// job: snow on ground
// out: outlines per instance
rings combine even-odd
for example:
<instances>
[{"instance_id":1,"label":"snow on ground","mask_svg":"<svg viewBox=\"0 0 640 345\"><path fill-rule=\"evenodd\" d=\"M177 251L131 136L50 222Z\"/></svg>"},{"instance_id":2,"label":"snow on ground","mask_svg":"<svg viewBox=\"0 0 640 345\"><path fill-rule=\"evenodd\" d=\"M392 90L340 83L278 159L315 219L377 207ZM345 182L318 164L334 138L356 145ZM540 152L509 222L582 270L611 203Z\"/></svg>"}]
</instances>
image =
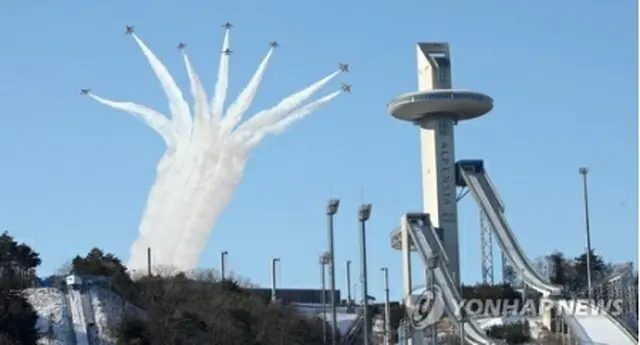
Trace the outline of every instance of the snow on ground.
<instances>
[{"instance_id":1,"label":"snow on ground","mask_svg":"<svg viewBox=\"0 0 640 345\"><path fill-rule=\"evenodd\" d=\"M135 315L141 313L138 309L132 305L126 302L119 296L106 288L99 285L92 285L89 289L90 298L94 313L97 329L103 344L108 345L115 344L116 341L113 330L117 327L121 320L124 314Z\"/></svg>"},{"instance_id":2,"label":"snow on ground","mask_svg":"<svg viewBox=\"0 0 640 345\"><path fill-rule=\"evenodd\" d=\"M342 334L346 334L355 321L359 315L355 313L337 313L336 317L337 323L337 327L341 335ZM327 312L325 316L325 321L326 319L329 325L330 325L332 321L332 317L331 312ZM318 317L322 318L322 313L320 313Z\"/></svg>"},{"instance_id":3,"label":"snow on ground","mask_svg":"<svg viewBox=\"0 0 640 345\"><path fill-rule=\"evenodd\" d=\"M514 316L505 316L501 317L487 317L477 318L473 320L483 329L487 329L493 326L499 325L512 324L512 323L528 321L529 322L531 337L533 339L538 339L539 334L542 330L542 323L540 317Z\"/></svg>"},{"instance_id":4,"label":"snow on ground","mask_svg":"<svg viewBox=\"0 0 640 345\"><path fill-rule=\"evenodd\" d=\"M69 342L71 330L67 316L67 312L63 306L63 299L66 298L60 290L52 288L36 288L24 290L25 296L34 308L38 315L38 320L36 326L39 330L42 336L38 343L49 345L63 345ZM53 333L51 336L50 331Z\"/></svg>"},{"instance_id":5,"label":"snow on ground","mask_svg":"<svg viewBox=\"0 0 640 345\"><path fill-rule=\"evenodd\" d=\"M341 335L346 333L358 317L357 313L347 313L348 306L339 306L336 308L337 316L337 325ZM308 317L314 317L316 316L322 318L323 312L323 308L322 304L300 303L293 303L290 305ZM326 305L326 314L325 319L330 325L331 321L331 307Z\"/></svg>"}]
</instances>

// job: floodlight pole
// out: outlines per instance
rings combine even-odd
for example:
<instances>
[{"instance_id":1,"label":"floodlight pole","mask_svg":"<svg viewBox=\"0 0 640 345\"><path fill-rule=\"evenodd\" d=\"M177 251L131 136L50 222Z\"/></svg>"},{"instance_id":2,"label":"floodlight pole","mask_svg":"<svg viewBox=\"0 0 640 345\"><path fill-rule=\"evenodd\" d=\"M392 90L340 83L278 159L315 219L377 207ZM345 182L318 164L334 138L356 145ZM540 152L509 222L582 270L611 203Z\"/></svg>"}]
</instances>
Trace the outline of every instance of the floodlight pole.
<instances>
[{"instance_id":1,"label":"floodlight pole","mask_svg":"<svg viewBox=\"0 0 640 345\"><path fill-rule=\"evenodd\" d=\"M148 247L147 250L147 275L150 276L152 275L151 262L151 247Z\"/></svg>"},{"instance_id":2,"label":"floodlight pole","mask_svg":"<svg viewBox=\"0 0 640 345\"><path fill-rule=\"evenodd\" d=\"M590 228L589 205L588 197L587 176L589 169L585 167L579 168L579 173L582 175L583 183L584 213L585 213L585 226L587 250L586 261L588 297L589 300L592 300L592 291L591 268L591 249Z\"/></svg>"},{"instance_id":3,"label":"floodlight pole","mask_svg":"<svg viewBox=\"0 0 640 345\"><path fill-rule=\"evenodd\" d=\"M369 327L368 294L367 262L366 249L366 222L369 220L371 212L371 204L362 204L359 210L358 216L360 224L360 242L361 278L362 287L363 309L363 317L364 325L363 329L364 341L364 345L369 345Z\"/></svg>"},{"instance_id":4,"label":"floodlight pole","mask_svg":"<svg viewBox=\"0 0 640 345\"><path fill-rule=\"evenodd\" d=\"M433 298L436 298L437 294L436 293L435 274L435 270L439 265L440 261L439 260L439 256L436 254L428 258L428 287L432 294ZM431 327L431 336L433 344L437 344L437 330L435 322Z\"/></svg>"},{"instance_id":5,"label":"floodlight pole","mask_svg":"<svg viewBox=\"0 0 640 345\"><path fill-rule=\"evenodd\" d=\"M347 300L349 304L350 305L352 301L351 288L351 260L348 260L346 263L346 269L347 289Z\"/></svg>"},{"instance_id":6,"label":"floodlight pole","mask_svg":"<svg viewBox=\"0 0 640 345\"><path fill-rule=\"evenodd\" d=\"M328 262L329 252L325 252L320 255L319 261L321 269L321 277L322 295L321 299L322 303L322 308L323 312L322 314L323 336L323 344L327 345L327 334L326 325L327 327L326 308L326 266Z\"/></svg>"},{"instance_id":7,"label":"floodlight pole","mask_svg":"<svg viewBox=\"0 0 640 345\"><path fill-rule=\"evenodd\" d=\"M331 330L332 338L332 345L336 345L337 341L337 314L336 307L337 302L335 299L335 263L334 240L334 217L338 210L340 202L340 199L329 199L327 207L328 226L329 256L329 260L330 270L329 274L330 278L330 288L331 294L330 298L332 311L331 310L332 332Z\"/></svg>"},{"instance_id":8,"label":"floodlight pole","mask_svg":"<svg viewBox=\"0 0 640 345\"><path fill-rule=\"evenodd\" d=\"M228 255L228 251L222 251L221 253L220 268L220 272L221 280L225 280L225 276L226 268L225 269L226 263L226 256Z\"/></svg>"},{"instance_id":9,"label":"floodlight pole","mask_svg":"<svg viewBox=\"0 0 640 345\"><path fill-rule=\"evenodd\" d=\"M273 258L271 264L271 280L272 284L271 289L271 300L275 302L277 298L276 294L277 288L276 275L277 263L281 262L279 258Z\"/></svg>"},{"instance_id":10,"label":"floodlight pole","mask_svg":"<svg viewBox=\"0 0 640 345\"><path fill-rule=\"evenodd\" d=\"M463 345L465 344L465 336L466 338L465 329L465 324L467 321L467 317L466 312L464 308L460 308L460 344Z\"/></svg>"},{"instance_id":11,"label":"floodlight pole","mask_svg":"<svg viewBox=\"0 0 640 345\"><path fill-rule=\"evenodd\" d=\"M387 266L382 268L384 282L385 304L384 314L385 316L384 327L385 341L385 345L391 345L390 328L390 302L389 289L388 270Z\"/></svg>"}]
</instances>

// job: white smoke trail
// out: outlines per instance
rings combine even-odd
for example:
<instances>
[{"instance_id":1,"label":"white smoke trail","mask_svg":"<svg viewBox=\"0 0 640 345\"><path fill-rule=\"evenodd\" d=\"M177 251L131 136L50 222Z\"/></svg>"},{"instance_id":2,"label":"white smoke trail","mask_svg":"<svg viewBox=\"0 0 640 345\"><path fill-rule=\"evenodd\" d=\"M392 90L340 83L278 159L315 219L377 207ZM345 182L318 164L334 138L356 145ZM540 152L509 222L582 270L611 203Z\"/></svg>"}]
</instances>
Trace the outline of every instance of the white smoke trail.
<instances>
[{"instance_id":1,"label":"white smoke trail","mask_svg":"<svg viewBox=\"0 0 640 345\"><path fill-rule=\"evenodd\" d=\"M103 104L132 114L143 121L150 127L160 134L167 146L167 151L159 163L157 170L157 179L150 191L148 198L147 206L144 212L142 219L158 219L157 215L162 213L162 201L166 200L170 190L170 182L166 181L167 177L174 177L176 174L167 173L166 168L172 166L167 164L170 159L175 148L177 135L168 119L162 114L152 109L130 102L117 102L105 99L93 94L89 94L90 97ZM151 235L154 226L145 226L143 222L140 227L140 235L132 247L147 248L150 244L147 237ZM144 261L139 264L143 265Z\"/></svg>"},{"instance_id":2,"label":"white smoke trail","mask_svg":"<svg viewBox=\"0 0 640 345\"><path fill-rule=\"evenodd\" d=\"M169 101L169 106L173 121L177 131L182 135L185 135L190 132L192 124L189 107L182 94L172 77L165 67L140 38L133 32L132 36L140 48L147 59L160 83Z\"/></svg>"},{"instance_id":3,"label":"white smoke trail","mask_svg":"<svg viewBox=\"0 0 640 345\"><path fill-rule=\"evenodd\" d=\"M209 108L207 102L207 96L203 86L198 76L195 72L187 54L183 52L183 56L190 83L191 92L194 100L194 120L195 124L192 134L195 140L205 140L205 133L209 127Z\"/></svg>"},{"instance_id":4,"label":"white smoke trail","mask_svg":"<svg viewBox=\"0 0 640 345\"><path fill-rule=\"evenodd\" d=\"M194 99L195 127L199 126L198 121L202 122L206 120L209 114L209 109L208 105L206 101L206 93L202 84L198 76L195 72L193 67L187 54L183 52L183 57L188 76L190 83L191 92Z\"/></svg>"},{"instance_id":5,"label":"white smoke trail","mask_svg":"<svg viewBox=\"0 0 640 345\"><path fill-rule=\"evenodd\" d=\"M218 72L218 78L215 87L214 96L211 102L211 114L214 123L219 123L222 117L222 113L227 94L229 71L229 56L226 52L229 48L229 29L226 29L225 32Z\"/></svg>"},{"instance_id":6,"label":"white smoke trail","mask_svg":"<svg viewBox=\"0 0 640 345\"><path fill-rule=\"evenodd\" d=\"M173 265L177 267L185 267L192 268L196 267L200 256L193 253L202 253L207 245L211 230L221 214L225 206L230 202L234 192L242 177L247 158L245 149L234 152L234 151L221 155L220 164L225 168L220 170L211 181L198 191L199 195L192 200L199 200L196 204L201 207L193 211L197 212L195 217L190 218L191 222L186 225L193 229L201 229L204 231L193 231L185 232L179 241L173 260Z\"/></svg>"},{"instance_id":7,"label":"white smoke trail","mask_svg":"<svg viewBox=\"0 0 640 345\"><path fill-rule=\"evenodd\" d=\"M234 129L248 108L259 85L273 50L269 51L249 83L232 106L228 109L224 123L222 117L228 82L228 55L222 54L214 98L209 104L203 87L186 53L184 59L194 100L193 113L167 70L137 36L133 35L158 77L169 100L171 113L171 120L154 110L130 102L116 102L89 95L96 100L108 106L134 114L159 133L167 145L167 150L158 164L156 181L151 188L139 227L139 236L131 246L131 255L128 265L131 269L143 268L146 264L146 249L151 246L153 264L159 266L172 266L182 270L190 270L196 267L214 225L231 198L242 177L251 150L266 135L282 132L287 126L335 98L339 93L333 93L305 106L295 109L337 74L333 73L307 88L288 97L270 110L261 112L254 118ZM229 34L227 29L222 50L228 49Z\"/></svg>"},{"instance_id":8,"label":"white smoke trail","mask_svg":"<svg viewBox=\"0 0 640 345\"><path fill-rule=\"evenodd\" d=\"M235 102L228 107L227 112L227 116L223 119L222 126L223 133L227 133L234 129L236 125L240 122L242 116L250 106L257 90L263 78L264 73L268 65L270 59L275 49L271 48L259 66L254 75L243 91L240 94Z\"/></svg>"},{"instance_id":9,"label":"white smoke trail","mask_svg":"<svg viewBox=\"0 0 640 345\"><path fill-rule=\"evenodd\" d=\"M150 108L130 102L119 102L106 99L90 93L88 96L103 104L129 113L141 120L161 136L167 146L171 147L175 146L176 134L169 120L162 114Z\"/></svg>"},{"instance_id":10,"label":"white smoke trail","mask_svg":"<svg viewBox=\"0 0 640 345\"><path fill-rule=\"evenodd\" d=\"M275 122L280 118L282 114L286 114L295 109L298 105L311 96L330 81L338 75L341 71L336 71L308 87L287 97L274 107L270 109L262 111L255 115L238 128L238 132L250 132L256 129Z\"/></svg>"},{"instance_id":11,"label":"white smoke trail","mask_svg":"<svg viewBox=\"0 0 640 345\"><path fill-rule=\"evenodd\" d=\"M310 103L292 112L273 124L259 129L245 144L249 147L253 147L259 143L267 134L279 134L286 130L290 125L317 110L331 101L339 95L342 91L336 91Z\"/></svg>"},{"instance_id":12,"label":"white smoke trail","mask_svg":"<svg viewBox=\"0 0 640 345\"><path fill-rule=\"evenodd\" d=\"M146 57L161 85L169 101L169 106L172 117L172 124L179 136L174 148L168 151L159 165L158 172L163 171L169 175L165 179L159 173L156 180L165 182L163 184L157 183L158 187L153 193L154 197L148 199L147 206L140 225L140 236L132 247L132 261L135 253L143 252L152 240L148 237L170 238L171 234L157 229L168 230L167 222L174 220L174 215L166 213L166 209L177 199L182 199L181 195L189 193L182 188L175 187L188 183L190 175L190 169L178 168L168 165L172 160L166 157L176 151L185 151L185 148L177 147L180 143L191 136L193 121L188 103L184 99L182 93L166 68L146 45L137 35L133 34L132 36ZM162 255L164 251L169 250L169 243L156 243L154 247L160 249L158 254ZM184 157L184 153L174 158L178 160ZM142 260L139 257L136 261Z\"/></svg>"}]
</instances>

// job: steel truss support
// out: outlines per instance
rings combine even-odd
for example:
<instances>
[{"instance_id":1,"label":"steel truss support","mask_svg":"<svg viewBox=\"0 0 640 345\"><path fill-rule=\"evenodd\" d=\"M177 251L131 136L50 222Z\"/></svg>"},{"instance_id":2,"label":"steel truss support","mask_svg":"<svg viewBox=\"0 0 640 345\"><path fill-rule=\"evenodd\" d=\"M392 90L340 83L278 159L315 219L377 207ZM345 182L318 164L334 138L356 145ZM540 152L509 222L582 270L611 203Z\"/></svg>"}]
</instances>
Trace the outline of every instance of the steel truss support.
<instances>
[{"instance_id":1,"label":"steel truss support","mask_svg":"<svg viewBox=\"0 0 640 345\"><path fill-rule=\"evenodd\" d=\"M481 265L482 283L493 285L494 283L493 252L492 229L486 215L483 211L480 211L480 231L481 253Z\"/></svg>"},{"instance_id":2,"label":"steel truss support","mask_svg":"<svg viewBox=\"0 0 640 345\"><path fill-rule=\"evenodd\" d=\"M638 292L637 277L633 274L631 269L628 273L611 280L604 282L593 288L593 297L596 303L606 303L612 313L616 313L619 315L614 315L619 321L627 326L634 332L638 333Z\"/></svg>"},{"instance_id":3,"label":"steel truss support","mask_svg":"<svg viewBox=\"0 0 640 345\"><path fill-rule=\"evenodd\" d=\"M504 251L501 255L502 267L502 276L503 282L508 284L513 285L516 283L517 277L518 275L516 271L510 263L507 257L504 253Z\"/></svg>"}]
</instances>

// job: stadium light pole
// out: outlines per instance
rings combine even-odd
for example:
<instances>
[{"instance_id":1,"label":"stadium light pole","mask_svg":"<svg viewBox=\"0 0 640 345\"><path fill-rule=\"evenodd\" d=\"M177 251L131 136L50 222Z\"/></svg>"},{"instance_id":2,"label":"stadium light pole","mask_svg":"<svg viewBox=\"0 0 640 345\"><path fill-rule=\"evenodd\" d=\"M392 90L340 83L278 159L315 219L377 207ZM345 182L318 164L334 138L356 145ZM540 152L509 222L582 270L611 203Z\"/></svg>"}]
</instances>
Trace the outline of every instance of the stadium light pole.
<instances>
[{"instance_id":1,"label":"stadium light pole","mask_svg":"<svg viewBox=\"0 0 640 345\"><path fill-rule=\"evenodd\" d=\"M271 278L272 284L271 288L272 290L271 296L271 300L275 302L277 297L276 294L276 288L277 284L276 279L276 273L277 263L281 262L280 261L280 258L273 258L271 261Z\"/></svg>"},{"instance_id":2,"label":"stadium light pole","mask_svg":"<svg viewBox=\"0 0 640 345\"><path fill-rule=\"evenodd\" d=\"M586 240L587 250L586 260L588 299L591 300L592 298L592 291L591 268L591 249L590 228L589 205L588 196L587 177L589 169L586 167L579 168L579 172L582 176L583 184L584 209L585 223Z\"/></svg>"},{"instance_id":3,"label":"stadium light pole","mask_svg":"<svg viewBox=\"0 0 640 345\"><path fill-rule=\"evenodd\" d=\"M465 340L466 336L465 331L465 324L467 321L467 316L465 308L461 308L460 311L460 331L459 329L460 335L460 344L463 345L465 344Z\"/></svg>"},{"instance_id":4,"label":"stadium light pole","mask_svg":"<svg viewBox=\"0 0 640 345\"><path fill-rule=\"evenodd\" d=\"M351 260L347 260L346 264L346 268L347 290L347 295L348 293L347 300L349 305L351 305L352 300L351 291Z\"/></svg>"},{"instance_id":5,"label":"stadium light pole","mask_svg":"<svg viewBox=\"0 0 640 345\"><path fill-rule=\"evenodd\" d=\"M147 275L150 276L152 275L152 271L151 266L152 265L151 260L151 247L148 247L147 250Z\"/></svg>"},{"instance_id":6,"label":"stadium light pole","mask_svg":"<svg viewBox=\"0 0 640 345\"><path fill-rule=\"evenodd\" d=\"M337 316L335 294L335 264L334 241L334 217L339 208L340 200L338 199L330 199L327 206L329 251L330 279L330 288L331 294L330 298L332 311L331 310L332 332L332 344L336 345L337 339Z\"/></svg>"},{"instance_id":7,"label":"stadium light pole","mask_svg":"<svg viewBox=\"0 0 640 345\"><path fill-rule=\"evenodd\" d=\"M383 271L383 278L385 298L385 307L384 312L385 318L384 327L385 341L385 345L391 345L390 330L390 302L389 289L388 270L387 266L380 269Z\"/></svg>"},{"instance_id":8,"label":"stadium light pole","mask_svg":"<svg viewBox=\"0 0 640 345\"><path fill-rule=\"evenodd\" d=\"M362 204L358 213L360 225L360 243L361 277L363 301L363 317L364 325L363 329L364 341L364 345L369 345L369 328L368 295L367 261L366 250L366 222L370 219L372 204Z\"/></svg>"},{"instance_id":9,"label":"stadium light pole","mask_svg":"<svg viewBox=\"0 0 640 345\"><path fill-rule=\"evenodd\" d=\"M435 254L428 258L428 268L427 266L428 272L428 288L432 293L434 299L436 296L435 271L438 267L440 263L439 255ZM435 344L437 343L437 328L435 322L431 327L431 335L432 343ZM462 297L462 291L460 295ZM462 341L461 344L465 344Z\"/></svg>"},{"instance_id":10,"label":"stadium light pole","mask_svg":"<svg viewBox=\"0 0 640 345\"><path fill-rule=\"evenodd\" d=\"M221 264L220 268L221 280L225 280L225 276L226 268L225 270L226 262L226 257L228 254L228 250L227 252L226 250L221 252L221 260L220 264Z\"/></svg>"},{"instance_id":11,"label":"stadium light pole","mask_svg":"<svg viewBox=\"0 0 640 345\"><path fill-rule=\"evenodd\" d=\"M329 258L329 252L325 252L320 255L319 261L321 270L321 279L322 295L321 299L322 303L323 316L322 320L323 326L323 344L327 344L327 338L326 340L327 334L326 327L327 323L326 302L326 266L328 262Z\"/></svg>"}]
</instances>

